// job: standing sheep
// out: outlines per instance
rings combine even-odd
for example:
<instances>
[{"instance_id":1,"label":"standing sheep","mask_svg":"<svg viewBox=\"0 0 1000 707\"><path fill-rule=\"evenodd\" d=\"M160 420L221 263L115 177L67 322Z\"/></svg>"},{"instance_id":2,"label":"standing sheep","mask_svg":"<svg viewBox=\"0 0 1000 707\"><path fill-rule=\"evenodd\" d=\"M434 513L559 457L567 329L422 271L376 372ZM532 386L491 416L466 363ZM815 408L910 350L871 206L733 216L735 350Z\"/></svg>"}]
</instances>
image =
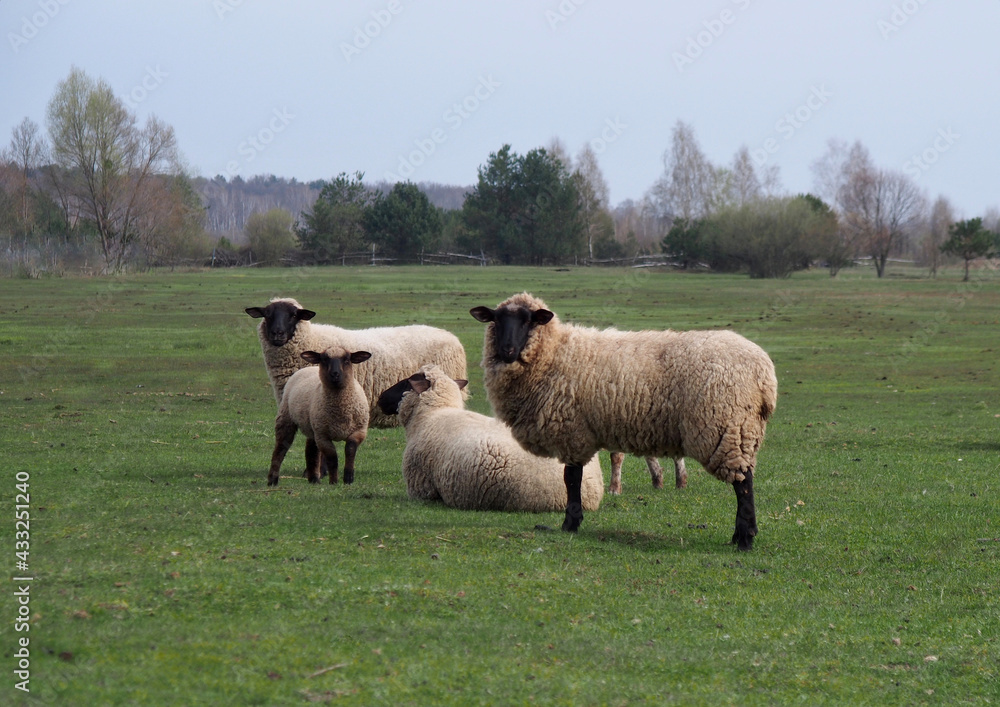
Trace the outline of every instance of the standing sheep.
<instances>
[{"instance_id":1,"label":"standing sheep","mask_svg":"<svg viewBox=\"0 0 1000 707\"><path fill-rule=\"evenodd\" d=\"M245 310L250 317L262 319L258 331L265 364L276 400L280 404L286 381L305 364L300 353L309 350L321 351L334 344L351 351L370 351L374 358L372 365L359 370L358 380L370 404L370 426L382 428L397 426L396 416L384 416L375 404L379 394L426 363L437 363L450 377L466 378L466 353L457 337L442 329L421 325L350 330L331 325L315 324L309 321L315 316L315 312L304 308L292 298L275 298L265 307L250 307Z\"/></svg>"},{"instance_id":2,"label":"standing sheep","mask_svg":"<svg viewBox=\"0 0 1000 707\"><path fill-rule=\"evenodd\" d=\"M584 516L578 499L582 466L601 448L646 456L692 456L717 478L733 485L738 500L733 542L741 550L750 550L757 530L752 477L768 420L776 406L777 384L773 363L761 347L730 331L637 331L600 330L562 323L540 300L525 292L508 298L495 309L480 306L469 310L473 317L486 324L482 364L488 397L499 419L511 426L514 437L532 453L555 457L564 463L568 498L563 530L577 531Z\"/></svg>"},{"instance_id":3,"label":"standing sheep","mask_svg":"<svg viewBox=\"0 0 1000 707\"><path fill-rule=\"evenodd\" d=\"M353 484L355 458L358 447L366 438L369 416L368 401L355 377L354 366L368 360L372 355L366 351L349 352L341 347L329 347L324 352L306 351L300 354L306 363L319 365L298 370L287 382L275 422L275 444L267 480L270 487L278 484L280 466L299 429L308 437L305 454L308 478L311 484L320 481L321 460L326 462L330 484L337 483L338 459L335 442L345 441L344 484Z\"/></svg>"},{"instance_id":4,"label":"standing sheep","mask_svg":"<svg viewBox=\"0 0 1000 707\"><path fill-rule=\"evenodd\" d=\"M625 455L620 452L612 452L610 456L611 466L611 479L608 492L616 496L622 492L621 482L621 471ZM663 471L657 457L646 457L645 461L651 477L652 484L655 489L663 489ZM685 488L687 483L687 474L683 456L674 457L675 472L675 488Z\"/></svg>"},{"instance_id":5,"label":"standing sheep","mask_svg":"<svg viewBox=\"0 0 1000 707\"><path fill-rule=\"evenodd\" d=\"M529 511L537 512L558 510L566 507L567 495L562 466L558 462L529 454L513 439L509 428L498 420L464 409L461 390L468 382L451 380L438 366L430 365L385 391L377 401L385 414L397 412L406 432L406 446L403 456L403 474L410 498L442 501L447 506L467 510ZM599 462L595 457L582 471L581 502L585 510L597 510L603 496L603 479Z\"/></svg>"}]
</instances>

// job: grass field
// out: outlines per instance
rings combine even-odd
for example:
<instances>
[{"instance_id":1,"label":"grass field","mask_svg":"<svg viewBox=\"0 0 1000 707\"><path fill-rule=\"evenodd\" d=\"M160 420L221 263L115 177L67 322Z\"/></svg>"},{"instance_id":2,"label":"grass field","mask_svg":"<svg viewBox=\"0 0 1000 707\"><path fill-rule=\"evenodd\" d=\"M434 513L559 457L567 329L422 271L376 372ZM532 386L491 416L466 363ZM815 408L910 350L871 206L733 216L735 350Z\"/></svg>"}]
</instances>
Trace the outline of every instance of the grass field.
<instances>
[{"instance_id":1,"label":"grass field","mask_svg":"<svg viewBox=\"0 0 1000 707\"><path fill-rule=\"evenodd\" d=\"M810 704L939 705L1000 703L1000 375L1000 274L988 269L962 284L958 268L934 280L903 269L880 281L863 270L804 273L779 281L643 270L412 267L159 273L119 279L0 280L0 434L4 455L4 532L9 577L30 576L30 631L17 632L17 582L5 592L0 630L4 704L135 705L467 705ZM527 288L566 320L622 328L731 328L763 346L776 362L779 402L760 456L756 487L760 533L750 554L729 547L735 511L733 492L689 462L689 488L653 491L641 459L627 458L621 497L608 496L575 535L557 531L563 515L462 512L407 499L401 475L402 430L372 430L360 450L354 486L309 485L301 478L303 442L296 440L277 490L265 487L275 408L252 321L242 310L277 295L295 296L321 320L349 327L427 322L458 334L470 358L470 407L488 413L479 365L483 328L467 312ZM18 477L31 485L28 569L16 569L15 510ZM30 694L15 690L18 638L30 637Z\"/></svg>"}]
</instances>

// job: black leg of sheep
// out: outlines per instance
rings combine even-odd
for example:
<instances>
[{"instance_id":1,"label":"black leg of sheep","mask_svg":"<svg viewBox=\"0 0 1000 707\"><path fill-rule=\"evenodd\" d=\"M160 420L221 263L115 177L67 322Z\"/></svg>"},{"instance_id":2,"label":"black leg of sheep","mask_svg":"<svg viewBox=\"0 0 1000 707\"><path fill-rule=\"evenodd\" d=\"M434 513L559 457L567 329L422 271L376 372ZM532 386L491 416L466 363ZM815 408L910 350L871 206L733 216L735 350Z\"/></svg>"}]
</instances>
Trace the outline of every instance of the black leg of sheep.
<instances>
[{"instance_id":1,"label":"black leg of sheep","mask_svg":"<svg viewBox=\"0 0 1000 707\"><path fill-rule=\"evenodd\" d=\"M562 529L569 532L576 532L582 522L583 514L581 492L583 473L583 465L575 464L566 464L564 470L564 480L567 492L567 504L565 517Z\"/></svg>"},{"instance_id":2,"label":"black leg of sheep","mask_svg":"<svg viewBox=\"0 0 1000 707\"><path fill-rule=\"evenodd\" d=\"M735 482L733 484L737 499L737 509L735 531L731 543L736 544L741 551L748 551L752 548L753 539L757 532L754 497L753 492L753 472L751 470L746 472L744 480Z\"/></svg>"},{"instance_id":3,"label":"black leg of sheep","mask_svg":"<svg viewBox=\"0 0 1000 707\"><path fill-rule=\"evenodd\" d=\"M321 458L320 474L320 478L324 478L328 476L328 470L327 463L325 458ZM309 475L309 469L307 468L303 471L302 476L307 479Z\"/></svg>"}]
</instances>

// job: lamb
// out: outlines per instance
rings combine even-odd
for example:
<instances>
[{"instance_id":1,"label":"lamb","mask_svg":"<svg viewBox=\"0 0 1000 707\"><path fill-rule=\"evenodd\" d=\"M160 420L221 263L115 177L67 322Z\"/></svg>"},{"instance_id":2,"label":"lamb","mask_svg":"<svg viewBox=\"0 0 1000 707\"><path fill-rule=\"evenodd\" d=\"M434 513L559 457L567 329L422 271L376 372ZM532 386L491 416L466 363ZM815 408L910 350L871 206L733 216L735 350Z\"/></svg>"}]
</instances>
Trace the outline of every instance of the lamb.
<instances>
[{"instance_id":1,"label":"lamb","mask_svg":"<svg viewBox=\"0 0 1000 707\"><path fill-rule=\"evenodd\" d=\"M767 422L776 407L777 383L773 363L761 347L730 331L636 331L600 330L562 323L543 301L525 292L506 299L495 309L476 307L469 312L486 326L482 364L487 395L499 419L510 426L514 437L531 453L558 458L564 465L568 499L563 529L575 533L584 518L578 495L582 466L601 448L647 456L689 456L700 462L710 474L733 486L738 501L733 542L742 551L750 550L757 531L752 479Z\"/></svg>"},{"instance_id":2,"label":"lamb","mask_svg":"<svg viewBox=\"0 0 1000 707\"><path fill-rule=\"evenodd\" d=\"M366 351L349 352L341 347L329 347L324 352L306 351L300 354L306 363L319 365L300 369L288 379L275 422L275 444L267 480L268 486L278 485L280 466L299 429L308 437L305 453L308 479L312 484L320 481L321 457L327 464L330 485L337 483L338 459L335 442L345 441L344 484L353 484L357 448L366 438L369 416L368 401L354 373L354 366L368 360L372 354Z\"/></svg>"},{"instance_id":3,"label":"lamb","mask_svg":"<svg viewBox=\"0 0 1000 707\"><path fill-rule=\"evenodd\" d=\"M467 510L530 511L535 512L560 510L566 506L567 498L562 466L558 462L529 454L513 439L509 428L495 419L464 409L461 391L468 381L453 380L437 365L428 365L384 392L377 402L385 414L397 413L405 429L407 443L403 456L403 474L410 498L442 501L447 506ZM603 479L599 462L595 458L582 469L581 502L586 510L597 510L604 494Z\"/></svg>"},{"instance_id":4,"label":"lamb","mask_svg":"<svg viewBox=\"0 0 1000 707\"><path fill-rule=\"evenodd\" d=\"M457 337L442 329L421 325L350 330L331 325L315 324L310 321L316 313L303 307L293 298L275 298L265 307L250 307L245 310L251 317L264 319L257 327L265 364L276 400L280 405L283 390L288 379L305 364L300 354L308 350L321 351L332 345L339 345L350 351L370 351L374 358L373 364L358 370L358 380L370 404L369 425L379 428L392 427L398 424L396 417L383 415L376 404L379 393L427 363L437 363L452 378L465 378L467 361L464 349Z\"/></svg>"},{"instance_id":5,"label":"lamb","mask_svg":"<svg viewBox=\"0 0 1000 707\"><path fill-rule=\"evenodd\" d=\"M612 452L610 456L611 466L611 479L608 492L615 495L621 494L621 471L625 455L620 452ZM657 457L646 457L645 461L651 477L652 484L655 489L663 489L663 471ZM677 456L673 459L675 467L675 485L678 489L687 487L687 474L683 456Z\"/></svg>"}]
</instances>

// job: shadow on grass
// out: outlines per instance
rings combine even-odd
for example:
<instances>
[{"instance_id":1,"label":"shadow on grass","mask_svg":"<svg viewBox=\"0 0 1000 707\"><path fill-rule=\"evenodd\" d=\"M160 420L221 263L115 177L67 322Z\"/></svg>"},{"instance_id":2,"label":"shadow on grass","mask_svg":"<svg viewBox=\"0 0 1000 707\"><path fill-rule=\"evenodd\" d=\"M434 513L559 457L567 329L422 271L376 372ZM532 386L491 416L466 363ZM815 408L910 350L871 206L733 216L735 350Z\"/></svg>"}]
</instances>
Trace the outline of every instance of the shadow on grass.
<instances>
[{"instance_id":1,"label":"shadow on grass","mask_svg":"<svg viewBox=\"0 0 1000 707\"><path fill-rule=\"evenodd\" d=\"M709 529L698 528L690 529L673 528L666 533L657 533L642 531L616 530L597 530L589 532L581 531L581 540L585 539L596 545L615 545L650 553L679 555L693 553L737 555L736 547L728 543L728 539Z\"/></svg>"},{"instance_id":2,"label":"shadow on grass","mask_svg":"<svg viewBox=\"0 0 1000 707\"><path fill-rule=\"evenodd\" d=\"M984 442L980 441L974 442L963 442L959 441L952 444L953 448L962 451L982 451L993 452L1000 451L1000 442Z\"/></svg>"}]
</instances>

